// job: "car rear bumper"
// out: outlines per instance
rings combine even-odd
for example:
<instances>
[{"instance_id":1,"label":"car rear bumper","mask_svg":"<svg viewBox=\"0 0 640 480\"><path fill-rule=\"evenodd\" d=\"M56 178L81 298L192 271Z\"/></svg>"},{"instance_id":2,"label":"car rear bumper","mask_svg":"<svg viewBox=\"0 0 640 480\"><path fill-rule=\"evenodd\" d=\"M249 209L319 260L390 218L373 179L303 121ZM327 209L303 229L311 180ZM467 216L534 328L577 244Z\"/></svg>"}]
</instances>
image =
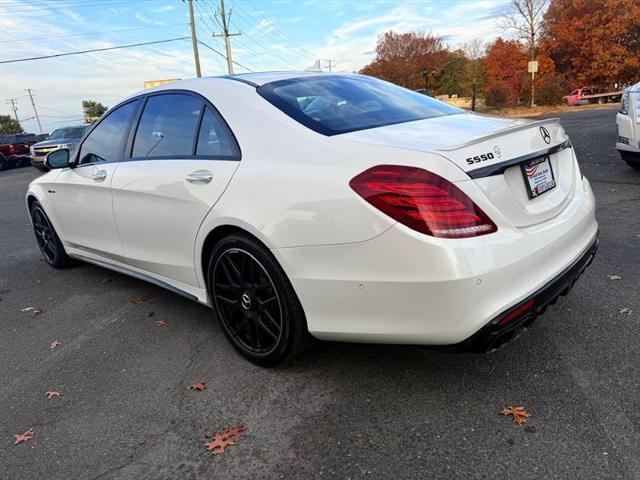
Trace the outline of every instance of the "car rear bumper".
<instances>
[{"instance_id":1,"label":"car rear bumper","mask_svg":"<svg viewBox=\"0 0 640 480\"><path fill-rule=\"evenodd\" d=\"M445 348L453 351L484 352L496 349L510 341L533 322L537 317L545 312L548 306L556 303L559 297L567 295L577 280L592 262L599 246L599 238L597 234L592 242L580 257L562 272L540 289L521 302L506 310L468 339L458 344Z\"/></svg>"},{"instance_id":2,"label":"car rear bumper","mask_svg":"<svg viewBox=\"0 0 640 480\"><path fill-rule=\"evenodd\" d=\"M398 343L445 346L460 344L472 338L484 328L543 291L580 261L596 240L598 227L595 218L595 202L588 182L585 178L574 197L562 212L552 219L541 224L519 228L500 228L496 233L475 238L451 240L426 237L397 224L371 241L351 244L273 249L274 254L287 273L302 303L310 332L319 339L376 343ZM540 297L537 308L549 303L545 293L545 301Z\"/></svg>"}]
</instances>

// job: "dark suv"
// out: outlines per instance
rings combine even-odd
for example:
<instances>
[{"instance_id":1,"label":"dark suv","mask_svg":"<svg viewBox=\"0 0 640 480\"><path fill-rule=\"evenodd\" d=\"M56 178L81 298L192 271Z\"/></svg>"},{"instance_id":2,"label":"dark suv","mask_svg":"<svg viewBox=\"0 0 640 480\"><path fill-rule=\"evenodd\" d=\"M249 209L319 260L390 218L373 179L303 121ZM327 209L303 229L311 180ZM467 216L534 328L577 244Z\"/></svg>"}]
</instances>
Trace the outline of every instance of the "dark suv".
<instances>
[{"instance_id":1,"label":"dark suv","mask_svg":"<svg viewBox=\"0 0 640 480\"><path fill-rule=\"evenodd\" d=\"M41 170L45 171L44 160L47 153L60 148L67 148L72 151L80 141L84 133L89 126L83 126L65 127L57 129L44 141L32 145L30 150L31 156L31 162L33 166Z\"/></svg>"}]
</instances>

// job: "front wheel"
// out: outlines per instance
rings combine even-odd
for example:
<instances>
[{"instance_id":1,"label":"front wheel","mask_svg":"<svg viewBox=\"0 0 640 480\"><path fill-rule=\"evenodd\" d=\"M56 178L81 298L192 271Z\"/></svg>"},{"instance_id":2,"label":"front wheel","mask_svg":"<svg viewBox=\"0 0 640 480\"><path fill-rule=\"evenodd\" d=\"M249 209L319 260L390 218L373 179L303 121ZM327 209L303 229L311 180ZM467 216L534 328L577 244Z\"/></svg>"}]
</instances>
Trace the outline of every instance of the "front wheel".
<instances>
[{"instance_id":1,"label":"front wheel","mask_svg":"<svg viewBox=\"0 0 640 480\"><path fill-rule=\"evenodd\" d=\"M44 258L48 264L55 268L66 268L71 264L71 260L66 253L62 244L59 238L42 207L37 201L34 201L31 207L30 212L35 235L39 247Z\"/></svg>"},{"instance_id":2,"label":"front wheel","mask_svg":"<svg viewBox=\"0 0 640 480\"><path fill-rule=\"evenodd\" d=\"M245 357L254 363L264 366L272 366L289 359L304 350L310 341L303 309L285 273L268 249L256 240L249 236L238 234L224 238L213 248L208 267L208 283L213 305L226 336L233 346Z\"/></svg>"}]
</instances>

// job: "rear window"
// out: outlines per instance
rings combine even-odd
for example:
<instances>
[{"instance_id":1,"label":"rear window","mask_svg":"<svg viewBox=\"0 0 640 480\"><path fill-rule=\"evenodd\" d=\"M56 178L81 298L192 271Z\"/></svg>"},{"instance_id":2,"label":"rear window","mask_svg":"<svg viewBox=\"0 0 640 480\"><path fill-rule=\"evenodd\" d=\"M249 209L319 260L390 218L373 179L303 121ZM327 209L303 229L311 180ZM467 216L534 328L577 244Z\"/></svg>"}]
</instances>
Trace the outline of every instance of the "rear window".
<instances>
[{"instance_id":1,"label":"rear window","mask_svg":"<svg viewBox=\"0 0 640 480\"><path fill-rule=\"evenodd\" d=\"M296 121L317 132L328 136L394 124L409 122L433 117L463 113L462 110L419 93L367 76L350 76L325 75L283 80L264 84L258 88L258 93L269 102Z\"/></svg>"}]
</instances>

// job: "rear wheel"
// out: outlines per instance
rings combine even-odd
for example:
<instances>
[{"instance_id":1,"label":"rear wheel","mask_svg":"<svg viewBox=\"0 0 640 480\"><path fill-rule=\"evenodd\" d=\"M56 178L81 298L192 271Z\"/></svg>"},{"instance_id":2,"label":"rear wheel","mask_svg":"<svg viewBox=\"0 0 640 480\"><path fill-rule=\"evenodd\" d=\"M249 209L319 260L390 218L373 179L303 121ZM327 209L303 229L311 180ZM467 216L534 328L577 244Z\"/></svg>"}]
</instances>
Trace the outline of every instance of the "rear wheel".
<instances>
[{"instance_id":1,"label":"rear wheel","mask_svg":"<svg viewBox=\"0 0 640 480\"><path fill-rule=\"evenodd\" d=\"M59 238L42 207L36 200L32 205L30 212L35 235L39 247L43 256L49 265L55 268L66 268L71 264L71 260L66 253L62 244Z\"/></svg>"},{"instance_id":2,"label":"rear wheel","mask_svg":"<svg viewBox=\"0 0 640 480\"><path fill-rule=\"evenodd\" d=\"M208 284L213 304L225 334L234 347L244 356L254 363L265 366L272 366L289 359L304 350L310 341L303 309L286 275L269 250L256 240L251 237L243 235L233 235L223 239L213 249L208 266Z\"/></svg>"}]
</instances>

